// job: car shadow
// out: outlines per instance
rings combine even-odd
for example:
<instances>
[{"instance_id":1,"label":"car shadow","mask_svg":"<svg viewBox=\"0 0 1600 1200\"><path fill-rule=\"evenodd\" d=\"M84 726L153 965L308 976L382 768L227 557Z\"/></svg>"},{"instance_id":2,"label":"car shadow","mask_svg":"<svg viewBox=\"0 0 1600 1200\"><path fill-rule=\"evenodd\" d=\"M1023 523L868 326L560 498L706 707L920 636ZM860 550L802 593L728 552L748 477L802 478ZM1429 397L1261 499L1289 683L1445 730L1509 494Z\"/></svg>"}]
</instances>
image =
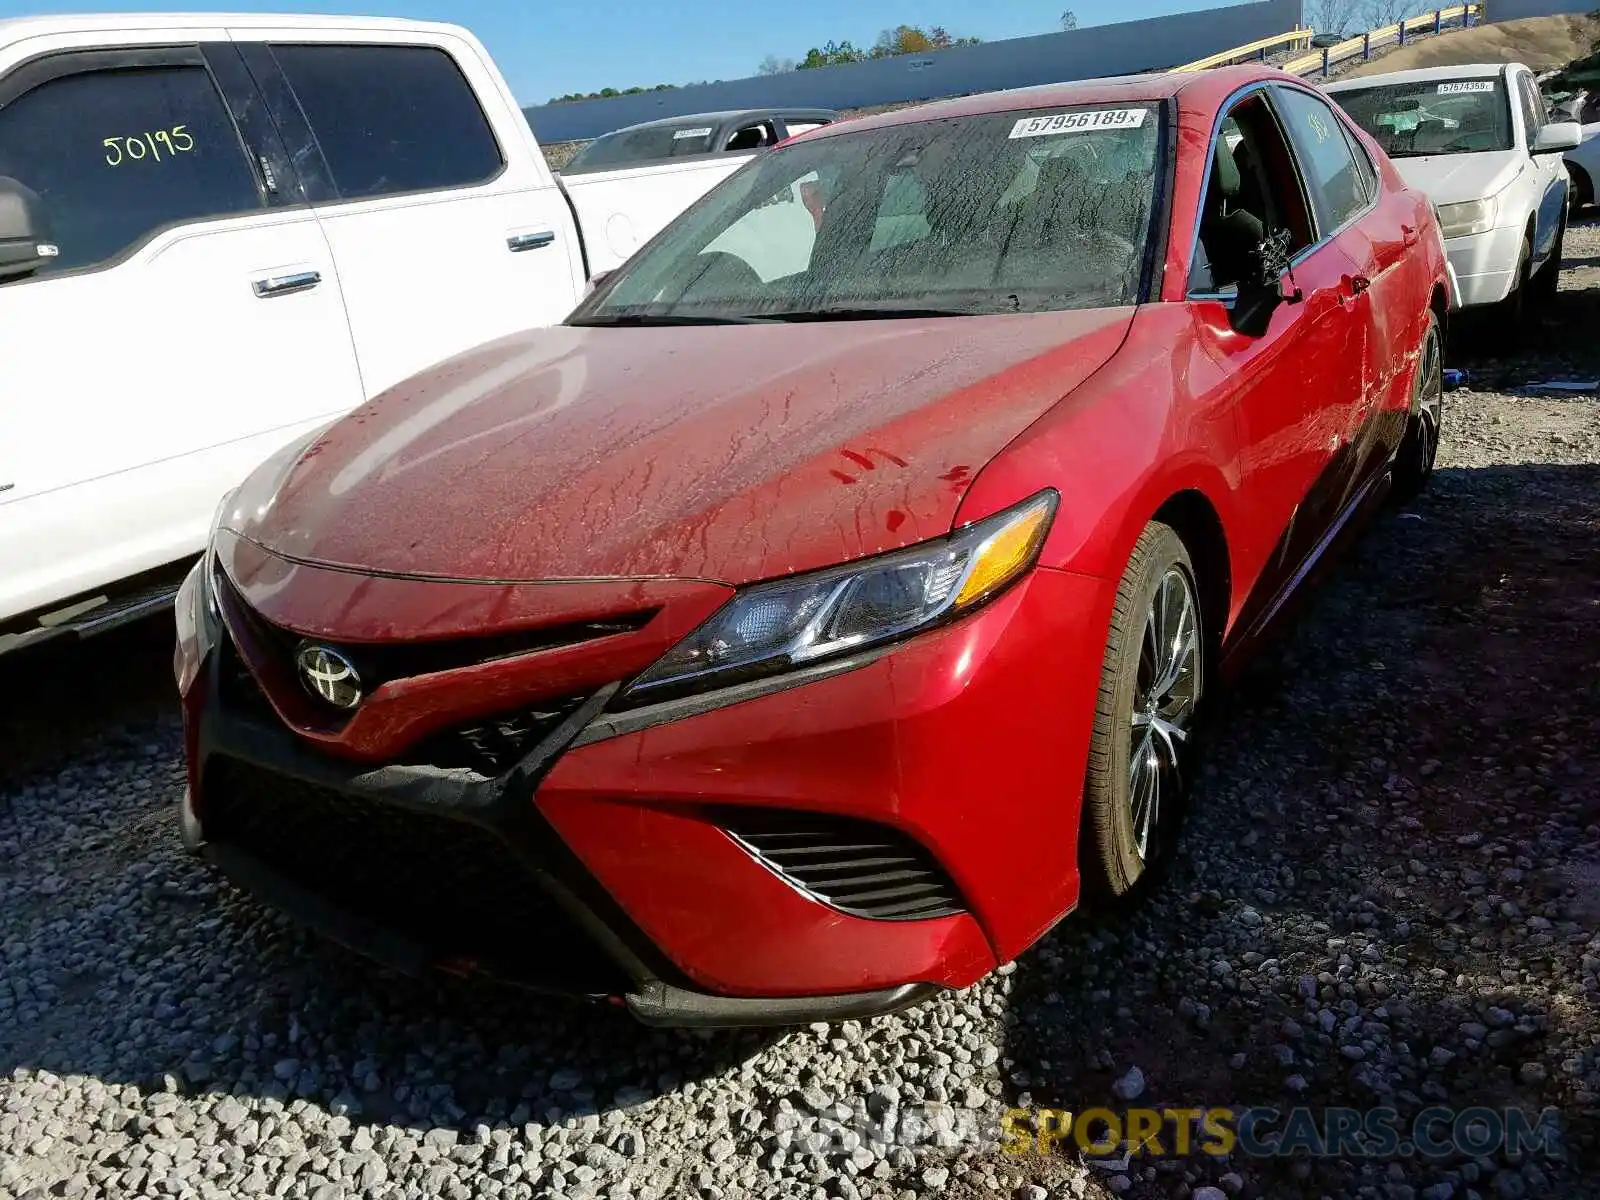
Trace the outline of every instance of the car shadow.
<instances>
[{"instance_id":1,"label":"car shadow","mask_svg":"<svg viewBox=\"0 0 1600 1200\"><path fill-rule=\"evenodd\" d=\"M1600 1041L1595 992L1583 995L1584 956L1600 927L1600 864L1584 864L1600 814L1600 586L1600 465L1441 469L1431 490L1401 512L1387 512L1355 543L1296 621L1224 698L1175 865L1147 901L1129 913L1079 912L1019 960L1012 983L1003 1066L1007 1105L1126 1112L1112 1085L1135 1064L1148 1082L1137 1103L1159 1107L1394 1107L1408 1119L1427 1106L1560 1109L1575 1181L1600 1165L1600 1113L1562 1059ZM1235 1156L1228 1162L1152 1158L1131 1164L1137 1188L1142 1166L1159 1194L1239 1171L1253 1196L1388 1195L1383 1162L1365 1179L1350 1161ZM1344 1022L1387 1003L1380 1040L1395 1060L1350 1061L1340 1047L1358 1037ZM1496 1022L1491 1008L1512 1012L1518 1024L1477 1051L1462 1047L1462 1024ZM1406 1167L1404 1183L1421 1187L1463 1158ZM1066 1168L1040 1158L1028 1176L1051 1185ZM1533 1084L1518 1073L1529 1059L1545 1062L1549 1079ZM1525 917L1544 914L1547 933L1530 933Z\"/></svg>"}]
</instances>

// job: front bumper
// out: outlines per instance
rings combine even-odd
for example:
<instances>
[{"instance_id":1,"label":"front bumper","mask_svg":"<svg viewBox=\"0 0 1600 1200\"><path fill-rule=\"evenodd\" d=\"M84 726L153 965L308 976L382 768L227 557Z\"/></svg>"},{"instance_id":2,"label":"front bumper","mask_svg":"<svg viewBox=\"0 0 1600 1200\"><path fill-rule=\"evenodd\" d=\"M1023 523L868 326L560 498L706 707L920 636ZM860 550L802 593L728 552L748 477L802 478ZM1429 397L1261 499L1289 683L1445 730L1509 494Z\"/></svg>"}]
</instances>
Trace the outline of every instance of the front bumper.
<instances>
[{"instance_id":1,"label":"front bumper","mask_svg":"<svg viewBox=\"0 0 1600 1200\"><path fill-rule=\"evenodd\" d=\"M1109 601L1099 581L1043 569L968 618L816 679L701 711L607 713L613 687L598 689L514 765L493 778L412 761L404 751L379 764L335 757L243 694L229 635L179 654L191 764L185 838L242 886L341 943L409 970L480 971L540 990L577 994L625 1006L644 1022L683 1025L777 1024L889 1012L939 989L966 986L1021 951L1076 903L1078 809L1090 726ZM922 919L872 919L823 901L730 834L730 814L799 813L865 823L921 847L962 900L957 911Z\"/></svg>"},{"instance_id":2,"label":"front bumper","mask_svg":"<svg viewBox=\"0 0 1600 1200\"><path fill-rule=\"evenodd\" d=\"M1497 303L1508 296L1513 286L1524 237L1524 228L1508 226L1490 230L1485 233L1446 239L1445 244L1450 266L1455 278L1459 306L1463 308Z\"/></svg>"}]
</instances>

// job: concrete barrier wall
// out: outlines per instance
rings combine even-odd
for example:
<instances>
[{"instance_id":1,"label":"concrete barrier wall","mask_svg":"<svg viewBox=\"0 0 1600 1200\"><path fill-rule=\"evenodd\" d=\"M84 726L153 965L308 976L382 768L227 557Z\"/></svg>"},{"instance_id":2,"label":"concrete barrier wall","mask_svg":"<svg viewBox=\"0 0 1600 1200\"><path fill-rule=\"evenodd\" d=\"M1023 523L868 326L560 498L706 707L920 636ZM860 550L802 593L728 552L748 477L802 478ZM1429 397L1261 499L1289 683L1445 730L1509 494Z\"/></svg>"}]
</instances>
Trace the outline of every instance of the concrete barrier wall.
<instances>
[{"instance_id":1,"label":"concrete barrier wall","mask_svg":"<svg viewBox=\"0 0 1600 1200\"><path fill-rule=\"evenodd\" d=\"M617 97L533 106L523 109L540 141L558 142L588 139L637 122L692 113L766 106L864 107L1170 67L1294 28L1302 20L1302 0L1261 0L1257 2L957 48L927 55L915 55Z\"/></svg>"}]
</instances>

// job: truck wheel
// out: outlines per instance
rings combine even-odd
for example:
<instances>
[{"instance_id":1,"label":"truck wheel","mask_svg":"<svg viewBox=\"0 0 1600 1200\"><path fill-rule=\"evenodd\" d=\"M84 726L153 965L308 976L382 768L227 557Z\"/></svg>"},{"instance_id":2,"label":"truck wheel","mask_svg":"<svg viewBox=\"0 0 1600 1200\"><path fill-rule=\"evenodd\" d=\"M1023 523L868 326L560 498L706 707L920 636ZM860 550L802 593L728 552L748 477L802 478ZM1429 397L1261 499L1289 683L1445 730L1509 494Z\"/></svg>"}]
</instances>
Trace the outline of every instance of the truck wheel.
<instances>
[{"instance_id":1,"label":"truck wheel","mask_svg":"<svg viewBox=\"0 0 1600 1200\"><path fill-rule=\"evenodd\" d=\"M1151 522L1139 537L1117 590L1103 664L1084 791L1079 857L1086 893L1109 903L1129 902L1172 850L1193 768L1192 741L1197 710L1202 701L1207 643L1199 590L1190 556L1178 534L1166 524Z\"/></svg>"}]
</instances>

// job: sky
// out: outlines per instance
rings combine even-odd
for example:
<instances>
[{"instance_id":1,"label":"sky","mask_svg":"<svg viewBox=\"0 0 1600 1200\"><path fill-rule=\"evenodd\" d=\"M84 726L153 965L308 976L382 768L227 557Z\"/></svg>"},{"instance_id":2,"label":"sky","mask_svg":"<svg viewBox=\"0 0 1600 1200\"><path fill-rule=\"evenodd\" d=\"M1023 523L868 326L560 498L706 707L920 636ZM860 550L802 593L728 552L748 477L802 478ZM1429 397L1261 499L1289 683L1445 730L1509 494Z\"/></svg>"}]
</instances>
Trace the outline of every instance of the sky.
<instances>
[{"instance_id":1,"label":"sky","mask_svg":"<svg viewBox=\"0 0 1600 1200\"><path fill-rule=\"evenodd\" d=\"M949 0L815 0L789 5L753 4L736 0L540 0L535 5L501 0L387 0L375 8L358 0L221 0L195 3L184 0L0 0L0 17L70 12L209 10L315 12L448 20L471 28L497 61L521 104L539 104L564 93L751 76L766 55L798 59L811 47L836 39L870 47L882 30L904 23L930 28L941 24L954 36L976 35L986 41L1058 31L1062 9L1071 6L1081 26L1218 6L1238 0L1010 0L1003 3Z\"/></svg>"}]
</instances>

